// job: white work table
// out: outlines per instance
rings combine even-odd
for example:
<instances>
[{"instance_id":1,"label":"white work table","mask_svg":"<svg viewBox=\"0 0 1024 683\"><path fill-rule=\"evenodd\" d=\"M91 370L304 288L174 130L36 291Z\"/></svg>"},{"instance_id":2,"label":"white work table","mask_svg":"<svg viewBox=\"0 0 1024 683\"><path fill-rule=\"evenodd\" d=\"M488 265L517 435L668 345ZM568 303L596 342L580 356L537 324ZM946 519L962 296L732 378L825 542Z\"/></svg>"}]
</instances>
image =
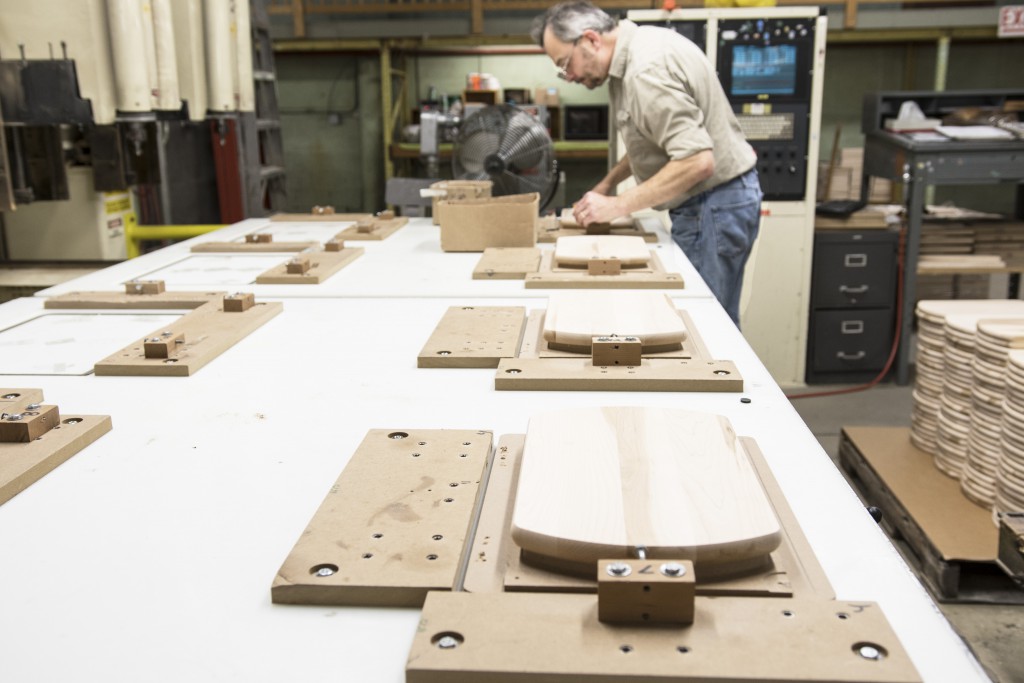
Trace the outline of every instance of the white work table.
<instances>
[{"instance_id":1,"label":"white work table","mask_svg":"<svg viewBox=\"0 0 1024 683\"><path fill-rule=\"evenodd\" d=\"M706 411L727 416L739 434L755 438L839 599L877 601L926 681L987 681L974 659L869 515L715 300L676 300L689 314L713 357L735 361L746 382L743 393L571 392L494 391L491 369L417 369L416 355L453 299L416 293L405 297L286 298L282 313L187 379L37 374L0 375L2 386L39 388L66 413L112 415L112 431L0 507L0 679L6 682L76 680L131 681L269 681L334 680L399 683L419 618L418 609L302 607L271 604L270 586L280 566L368 429L490 429L496 436L525 433L531 414L571 406L644 405ZM469 282L458 304L543 306L547 292L518 292L514 299L481 294ZM43 301L36 297L0 304L0 329L11 330L41 314ZM43 353L70 360L85 347L57 338L37 341ZM132 338L109 340L115 351Z\"/></svg>"},{"instance_id":2,"label":"white work table","mask_svg":"<svg viewBox=\"0 0 1024 683\"><path fill-rule=\"evenodd\" d=\"M319 285L278 285L254 284L257 275L292 258L296 253L192 253L191 246L212 242L243 242L247 233L270 232L276 242L309 240L324 242L354 222L278 222L267 219L249 219L38 292L38 296L51 296L72 291L95 290L120 290L128 280L164 280L168 289L198 291L210 289L252 292L259 298L360 296L365 297L546 297L551 290L525 288L524 280L472 280L472 273L482 254L474 252L444 253L440 247L440 229L427 218L415 218L384 240L346 240L346 247L363 248L365 252ZM676 298L711 298L711 292L655 216L644 218L645 228L658 235L659 241L651 244L666 271L682 274L685 288L668 290ZM552 249L554 244L538 244L541 249Z\"/></svg>"}]
</instances>

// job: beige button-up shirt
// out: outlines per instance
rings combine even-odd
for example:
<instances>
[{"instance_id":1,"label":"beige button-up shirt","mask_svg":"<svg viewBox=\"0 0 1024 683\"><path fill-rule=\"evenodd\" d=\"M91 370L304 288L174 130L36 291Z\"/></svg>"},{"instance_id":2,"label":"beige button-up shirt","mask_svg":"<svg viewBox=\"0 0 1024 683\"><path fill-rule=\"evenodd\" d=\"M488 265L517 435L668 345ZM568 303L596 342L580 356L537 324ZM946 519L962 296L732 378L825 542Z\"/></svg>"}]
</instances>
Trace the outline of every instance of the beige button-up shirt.
<instances>
[{"instance_id":1,"label":"beige button-up shirt","mask_svg":"<svg viewBox=\"0 0 1024 683\"><path fill-rule=\"evenodd\" d=\"M656 209L673 208L690 198L734 178L751 169L756 164L756 154L744 137L715 71L706 57L695 44L670 29L651 26L638 27L633 21L623 20L618 24L618 34L609 74L610 101L618 132L624 143L634 175L640 183L654 175L670 160L683 159L703 150L713 150L715 165L713 176Z\"/></svg>"}]
</instances>

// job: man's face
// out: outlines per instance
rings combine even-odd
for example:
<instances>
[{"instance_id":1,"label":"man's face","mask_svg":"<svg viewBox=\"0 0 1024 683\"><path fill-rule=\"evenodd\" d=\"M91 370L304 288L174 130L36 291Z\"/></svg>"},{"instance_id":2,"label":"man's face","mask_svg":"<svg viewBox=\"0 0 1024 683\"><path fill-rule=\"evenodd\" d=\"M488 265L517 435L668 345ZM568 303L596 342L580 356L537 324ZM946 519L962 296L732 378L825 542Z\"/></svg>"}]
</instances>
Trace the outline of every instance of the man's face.
<instances>
[{"instance_id":1,"label":"man's face","mask_svg":"<svg viewBox=\"0 0 1024 683\"><path fill-rule=\"evenodd\" d=\"M594 89L603 84L607 77L607 71L602 65L600 59L600 35L593 31L587 31L574 42L563 42L556 38L548 27L544 35L544 50L558 70L560 79L584 85L589 89Z\"/></svg>"}]
</instances>

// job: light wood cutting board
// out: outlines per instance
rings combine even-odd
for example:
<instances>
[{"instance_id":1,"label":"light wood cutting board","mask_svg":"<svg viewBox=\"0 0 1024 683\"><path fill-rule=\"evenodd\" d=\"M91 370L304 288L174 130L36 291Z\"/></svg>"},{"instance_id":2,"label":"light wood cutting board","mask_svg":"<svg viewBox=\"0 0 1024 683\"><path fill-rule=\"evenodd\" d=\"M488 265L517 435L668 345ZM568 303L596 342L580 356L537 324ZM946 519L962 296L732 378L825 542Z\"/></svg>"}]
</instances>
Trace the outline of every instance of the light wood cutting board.
<instances>
[{"instance_id":1,"label":"light wood cutting board","mask_svg":"<svg viewBox=\"0 0 1024 683\"><path fill-rule=\"evenodd\" d=\"M588 228L588 232L606 232L610 227L628 228L634 226L634 219L631 215L614 219L610 222L598 224L593 228ZM576 221L571 208L563 208L559 218L559 222L563 227L572 228L581 228L582 226Z\"/></svg>"},{"instance_id":2,"label":"light wood cutting board","mask_svg":"<svg viewBox=\"0 0 1024 683\"><path fill-rule=\"evenodd\" d=\"M717 571L732 564L742 566L773 551L781 541L780 525L752 466L727 418L709 413L650 407L571 408L534 416L529 422L512 522L512 538L525 551L554 561L577 565L610 558L635 557L638 545L646 548L649 558L684 558Z\"/></svg>"},{"instance_id":3,"label":"light wood cutting board","mask_svg":"<svg viewBox=\"0 0 1024 683\"><path fill-rule=\"evenodd\" d=\"M685 326L670 298L665 293L605 290L601 291L578 291L554 293L550 296L544 320L543 338L550 343L575 347L579 346L590 348L593 337L613 335L639 337L643 347L659 346L682 343L688 335Z\"/></svg>"},{"instance_id":4,"label":"light wood cutting board","mask_svg":"<svg viewBox=\"0 0 1024 683\"><path fill-rule=\"evenodd\" d=\"M555 243L555 261L560 266L586 266L592 259L618 259L623 266L645 266L650 260L650 249L641 237L633 236L604 235L598 236L582 235L559 237Z\"/></svg>"}]
</instances>

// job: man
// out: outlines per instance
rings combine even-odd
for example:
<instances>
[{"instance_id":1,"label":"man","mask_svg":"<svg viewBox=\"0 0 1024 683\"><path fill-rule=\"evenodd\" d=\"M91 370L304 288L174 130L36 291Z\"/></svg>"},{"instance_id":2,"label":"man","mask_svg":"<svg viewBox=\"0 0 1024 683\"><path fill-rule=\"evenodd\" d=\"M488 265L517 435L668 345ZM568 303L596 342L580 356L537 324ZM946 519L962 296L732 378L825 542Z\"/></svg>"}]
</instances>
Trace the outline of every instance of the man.
<instances>
[{"instance_id":1,"label":"man","mask_svg":"<svg viewBox=\"0 0 1024 683\"><path fill-rule=\"evenodd\" d=\"M761 192L755 168L756 153L745 140L711 63L695 44L675 32L661 27L639 27L628 19L616 23L609 15L586 0L565 0L535 19L531 35L554 62L562 79L594 89L608 80L611 110L627 153L614 168L574 205L574 218L582 225L609 221L649 207L669 210L674 239L738 326L743 270L759 228ZM632 175L639 184L617 196L612 196L617 185Z\"/></svg>"}]
</instances>

